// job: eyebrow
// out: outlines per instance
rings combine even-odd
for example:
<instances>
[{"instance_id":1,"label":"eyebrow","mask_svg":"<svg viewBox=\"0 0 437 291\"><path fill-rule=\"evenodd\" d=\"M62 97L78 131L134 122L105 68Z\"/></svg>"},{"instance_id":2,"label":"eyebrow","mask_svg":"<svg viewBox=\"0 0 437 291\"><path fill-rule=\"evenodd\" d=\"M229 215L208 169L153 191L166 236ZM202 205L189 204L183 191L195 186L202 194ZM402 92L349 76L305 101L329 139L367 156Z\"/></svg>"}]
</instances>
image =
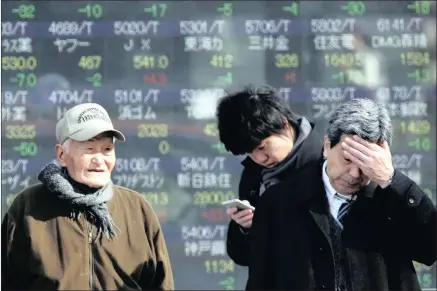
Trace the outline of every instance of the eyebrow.
<instances>
[{"instance_id":1,"label":"eyebrow","mask_svg":"<svg viewBox=\"0 0 437 291\"><path fill-rule=\"evenodd\" d=\"M351 162L351 160L345 157L343 151L341 152L341 156L342 156L344 160Z\"/></svg>"},{"instance_id":2,"label":"eyebrow","mask_svg":"<svg viewBox=\"0 0 437 291\"><path fill-rule=\"evenodd\" d=\"M104 136L105 137L93 138L92 138L86 141L87 142L101 141L105 141L107 139L111 141L113 141L113 138L112 137L108 137Z\"/></svg>"}]
</instances>

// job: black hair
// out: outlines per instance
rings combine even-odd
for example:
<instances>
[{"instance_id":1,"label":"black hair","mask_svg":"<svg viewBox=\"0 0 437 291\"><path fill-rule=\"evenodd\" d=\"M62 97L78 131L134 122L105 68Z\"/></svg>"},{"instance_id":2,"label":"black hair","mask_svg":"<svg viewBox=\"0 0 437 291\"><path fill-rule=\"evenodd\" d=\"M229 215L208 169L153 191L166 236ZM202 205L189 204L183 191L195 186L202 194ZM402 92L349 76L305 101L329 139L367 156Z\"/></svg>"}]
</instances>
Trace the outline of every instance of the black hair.
<instances>
[{"instance_id":1,"label":"black hair","mask_svg":"<svg viewBox=\"0 0 437 291\"><path fill-rule=\"evenodd\" d=\"M241 91L227 95L220 100L217 107L217 111L218 127L220 140L228 151L235 155L247 154L253 151L266 138L274 134L283 134L285 127L285 120L287 120L289 125L297 132L297 127L296 116L290 109L285 99L281 97L275 89L266 85L256 87L249 85Z\"/></svg>"}]
</instances>

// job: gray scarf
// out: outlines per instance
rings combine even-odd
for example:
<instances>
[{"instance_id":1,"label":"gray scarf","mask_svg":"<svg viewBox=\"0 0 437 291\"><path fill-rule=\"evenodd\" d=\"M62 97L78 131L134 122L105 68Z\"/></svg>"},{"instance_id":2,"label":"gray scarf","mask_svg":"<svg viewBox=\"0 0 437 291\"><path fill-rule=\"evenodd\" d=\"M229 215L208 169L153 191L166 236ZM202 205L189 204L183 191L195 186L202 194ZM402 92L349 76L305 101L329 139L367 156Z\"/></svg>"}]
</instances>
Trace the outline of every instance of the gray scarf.
<instances>
[{"instance_id":1,"label":"gray scarf","mask_svg":"<svg viewBox=\"0 0 437 291\"><path fill-rule=\"evenodd\" d=\"M264 168L261 173L262 183L261 187L260 196L265 190L265 189L281 181L280 174L288 169L290 165L294 163L296 158L295 155L298 150L300 145L302 144L312 131L312 127L310 122L303 116L300 121L298 135L294 143L293 148L286 158L278 165L273 168Z\"/></svg>"},{"instance_id":2,"label":"gray scarf","mask_svg":"<svg viewBox=\"0 0 437 291\"><path fill-rule=\"evenodd\" d=\"M113 194L112 188L113 185L111 181L103 187L99 189L94 193L86 194L79 193L75 191L73 185L69 182L67 173L59 166L54 163L50 163L39 173L38 178L50 191L56 194L59 199L67 202L73 206L73 209L70 215L72 219L78 220L83 212L79 211L84 208L84 211L93 221L98 228L99 232L103 231L108 239L112 237L116 236L116 227L109 213L106 203L108 201L112 198Z\"/></svg>"}]
</instances>

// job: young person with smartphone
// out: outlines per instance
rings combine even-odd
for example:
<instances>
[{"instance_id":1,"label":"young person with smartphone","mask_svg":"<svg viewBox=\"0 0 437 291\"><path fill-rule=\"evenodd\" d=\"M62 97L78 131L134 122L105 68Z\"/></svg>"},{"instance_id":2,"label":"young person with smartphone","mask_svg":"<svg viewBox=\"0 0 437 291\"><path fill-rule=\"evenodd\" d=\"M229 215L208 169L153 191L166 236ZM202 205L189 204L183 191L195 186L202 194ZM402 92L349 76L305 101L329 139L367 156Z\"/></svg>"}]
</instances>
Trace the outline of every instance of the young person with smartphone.
<instances>
[{"instance_id":1,"label":"young person with smartphone","mask_svg":"<svg viewBox=\"0 0 437 291\"><path fill-rule=\"evenodd\" d=\"M221 99L217 108L218 127L220 139L228 151L235 155L248 155L242 163L244 167L239 184L239 199L256 208L259 199L266 189L289 178L304 165L311 161L319 159L322 153L322 142L314 131L314 125L307 118L294 114L285 99L281 97L277 91L269 86L249 86L241 91L230 94ZM250 209L239 209L235 207L231 207L226 210L232 219L229 225L227 237L227 254L237 265L248 266L250 234L254 210Z\"/></svg>"}]
</instances>

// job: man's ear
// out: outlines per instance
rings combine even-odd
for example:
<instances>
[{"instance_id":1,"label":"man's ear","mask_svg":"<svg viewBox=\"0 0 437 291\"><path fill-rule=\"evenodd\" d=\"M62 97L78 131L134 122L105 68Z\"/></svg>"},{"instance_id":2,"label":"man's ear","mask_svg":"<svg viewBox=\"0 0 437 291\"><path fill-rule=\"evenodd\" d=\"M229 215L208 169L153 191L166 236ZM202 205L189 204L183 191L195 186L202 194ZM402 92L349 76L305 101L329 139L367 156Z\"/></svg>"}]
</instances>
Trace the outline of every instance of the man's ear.
<instances>
[{"instance_id":1,"label":"man's ear","mask_svg":"<svg viewBox=\"0 0 437 291\"><path fill-rule=\"evenodd\" d=\"M323 155L326 160L328 158L328 154L330 150L330 142L327 136L324 136L324 142Z\"/></svg>"},{"instance_id":2,"label":"man's ear","mask_svg":"<svg viewBox=\"0 0 437 291\"><path fill-rule=\"evenodd\" d=\"M284 131L288 131L291 127L287 119L284 118L283 121L283 129Z\"/></svg>"},{"instance_id":3,"label":"man's ear","mask_svg":"<svg viewBox=\"0 0 437 291\"><path fill-rule=\"evenodd\" d=\"M292 137L295 141L296 138L295 136L296 134L295 129L293 127L289 122L288 120L284 118L283 120L284 130L290 132L291 132L292 136Z\"/></svg>"},{"instance_id":4,"label":"man's ear","mask_svg":"<svg viewBox=\"0 0 437 291\"><path fill-rule=\"evenodd\" d=\"M62 167L66 167L65 156L65 150L62 145L58 144L55 145L56 158L59 163Z\"/></svg>"}]
</instances>

